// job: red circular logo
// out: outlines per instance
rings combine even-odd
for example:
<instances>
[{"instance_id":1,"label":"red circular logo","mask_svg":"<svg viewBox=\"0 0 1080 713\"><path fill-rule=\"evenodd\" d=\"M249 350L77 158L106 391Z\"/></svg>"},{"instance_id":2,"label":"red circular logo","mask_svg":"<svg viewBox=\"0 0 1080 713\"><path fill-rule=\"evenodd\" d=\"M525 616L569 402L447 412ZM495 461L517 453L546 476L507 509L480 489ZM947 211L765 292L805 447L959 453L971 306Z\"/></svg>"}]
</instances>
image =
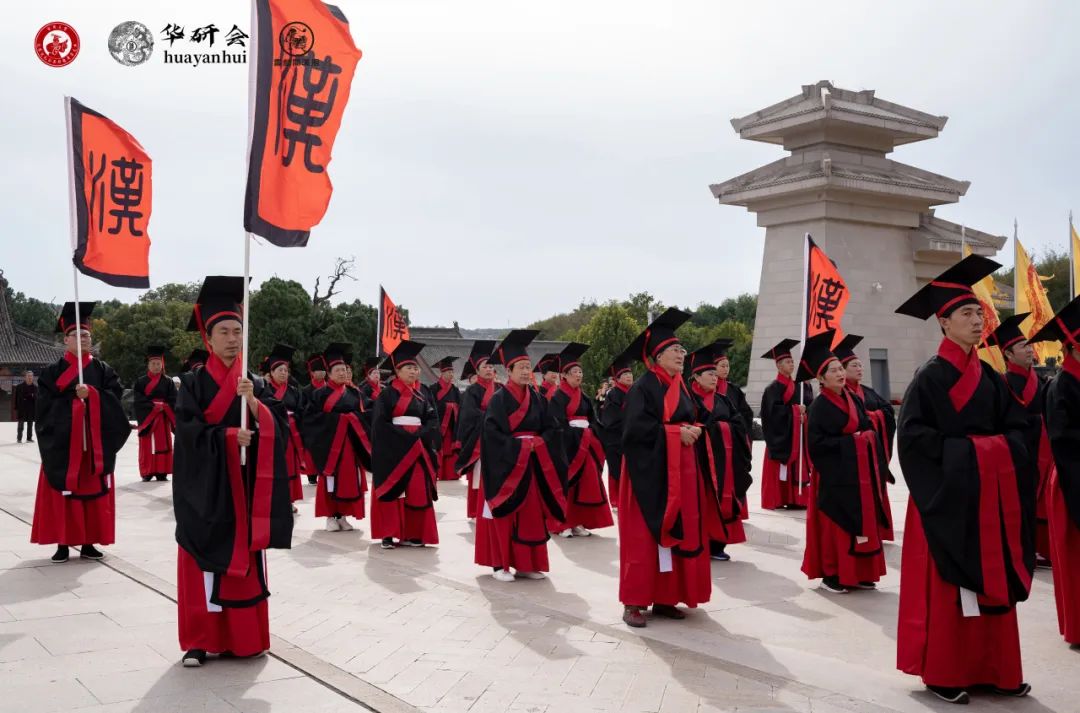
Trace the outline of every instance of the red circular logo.
<instances>
[{"instance_id":1,"label":"red circular logo","mask_svg":"<svg viewBox=\"0 0 1080 713\"><path fill-rule=\"evenodd\" d=\"M35 39L35 51L40 60L51 67L62 67L72 62L78 54L80 49L80 39L73 27L63 22L50 22L42 27L38 32Z\"/></svg>"}]
</instances>

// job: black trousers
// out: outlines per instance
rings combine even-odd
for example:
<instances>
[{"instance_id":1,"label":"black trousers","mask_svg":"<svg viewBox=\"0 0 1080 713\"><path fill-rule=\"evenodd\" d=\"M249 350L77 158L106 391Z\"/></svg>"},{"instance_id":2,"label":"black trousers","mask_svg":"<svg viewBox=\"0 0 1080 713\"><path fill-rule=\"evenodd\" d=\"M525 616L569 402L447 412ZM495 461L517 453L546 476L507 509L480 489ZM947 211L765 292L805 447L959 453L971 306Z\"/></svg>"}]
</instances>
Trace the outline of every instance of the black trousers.
<instances>
[{"instance_id":1,"label":"black trousers","mask_svg":"<svg viewBox=\"0 0 1080 713\"><path fill-rule=\"evenodd\" d=\"M23 436L23 431L24 423L26 424L27 442L33 442L34 428L34 424L33 420L25 420L19 419L17 427L17 440L22 442Z\"/></svg>"}]
</instances>

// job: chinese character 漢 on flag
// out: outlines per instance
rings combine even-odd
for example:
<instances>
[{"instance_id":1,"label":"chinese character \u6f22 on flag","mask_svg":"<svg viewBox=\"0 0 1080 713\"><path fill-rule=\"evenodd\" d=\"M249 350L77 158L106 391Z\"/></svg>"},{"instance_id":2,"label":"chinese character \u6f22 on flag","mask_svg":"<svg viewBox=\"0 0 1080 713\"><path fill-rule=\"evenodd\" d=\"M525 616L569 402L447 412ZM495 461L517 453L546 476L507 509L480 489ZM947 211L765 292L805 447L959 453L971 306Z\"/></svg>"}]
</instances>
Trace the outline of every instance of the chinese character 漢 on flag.
<instances>
[{"instance_id":1,"label":"chinese character \u6f22 on flag","mask_svg":"<svg viewBox=\"0 0 1080 713\"><path fill-rule=\"evenodd\" d=\"M833 347L845 336L840 323L850 297L849 291L835 264L829 258L814 242L807 234L808 248L807 260L806 339L831 329L835 330Z\"/></svg>"},{"instance_id":2,"label":"chinese character \u6f22 on flag","mask_svg":"<svg viewBox=\"0 0 1080 713\"><path fill-rule=\"evenodd\" d=\"M255 20L251 71L251 115L249 160L244 216L245 229L281 247L306 246L312 227L320 222L326 212L333 190L327 169L361 51L354 45L346 18L337 7L315 0L253 0Z\"/></svg>"},{"instance_id":3,"label":"chinese character \u6f22 on flag","mask_svg":"<svg viewBox=\"0 0 1080 713\"><path fill-rule=\"evenodd\" d=\"M378 320L379 324L378 346L382 354L391 354L402 341L410 339L408 325L404 315L389 297L385 290L380 287L380 299Z\"/></svg>"},{"instance_id":4,"label":"chinese character \u6f22 on flag","mask_svg":"<svg viewBox=\"0 0 1080 713\"><path fill-rule=\"evenodd\" d=\"M67 116L69 155L69 184L72 200L72 225L71 238L74 263L81 272L114 286L137 288L149 288L149 259L150 240L148 228L152 204L152 161L138 141L114 122L70 97L65 97L65 108Z\"/></svg>"}]
</instances>

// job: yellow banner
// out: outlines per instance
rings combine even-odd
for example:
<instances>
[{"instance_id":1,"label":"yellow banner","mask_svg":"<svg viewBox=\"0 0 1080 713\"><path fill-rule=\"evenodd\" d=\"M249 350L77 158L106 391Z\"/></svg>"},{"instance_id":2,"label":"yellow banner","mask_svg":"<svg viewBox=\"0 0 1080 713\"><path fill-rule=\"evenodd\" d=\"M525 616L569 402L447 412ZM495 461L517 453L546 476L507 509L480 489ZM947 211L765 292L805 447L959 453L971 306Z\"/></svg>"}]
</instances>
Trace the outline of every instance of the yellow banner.
<instances>
[{"instance_id":1,"label":"yellow banner","mask_svg":"<svg viewBox=\"0 0 1080 713\"><path fill-rule=\"evenodd\" d=\"M1015 285L1016 313L1031 312L1030 316L1021 324L1021 331L1029 336L1039 330L1053 317L1054 313L1048 301L1046 288L1042 284L1046 278L1037 274L1036 268L1018 239L1016 240ZM1059 342L1042 342L1034 345L1037 358L1040 364L1045 364L1048 358L1054 358L1059 365L1062 356Z\"/></svg>"},{"instance_id":2,"label":"yellow banner","mask_svg":"<svg viewBox=\"0 0 1080 713\"><path fill-rule=\"evenodd\" d=\"M997 346L986 346L987 337L1000 326L1000 318L993 301L994 283L992 275L988 275L973 286L973 290L982 307L984 315L983 346L978 351L980 358L994 367L999 373L1004 373L1006 368L1004 357ZM962 248L963 258L972 254L971 248L965 243Z\"/></svg>"},{"instance_id":3,"label":"yellow banner","mask_svg":"<svg viewBox=\"0 0 1080 713\"><path fill-rule=\"evenodd\" d=\"M1070 222L1071 242L1071 268L1073 276L1073 297L1080 296L1080 236Z\"/></svg>"}]
</instances>

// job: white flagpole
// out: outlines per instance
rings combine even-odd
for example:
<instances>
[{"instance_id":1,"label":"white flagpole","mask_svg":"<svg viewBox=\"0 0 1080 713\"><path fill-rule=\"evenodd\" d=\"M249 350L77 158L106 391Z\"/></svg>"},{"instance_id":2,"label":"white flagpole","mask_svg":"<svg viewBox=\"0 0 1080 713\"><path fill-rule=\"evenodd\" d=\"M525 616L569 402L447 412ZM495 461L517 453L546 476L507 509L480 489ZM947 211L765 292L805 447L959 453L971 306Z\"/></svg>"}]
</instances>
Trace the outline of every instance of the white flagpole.
<instances>
[{"instance_id":1,"label":"white flagpole","mask_svg":"<svg viewBox=\"0 0 1080 713\"><path fill-rule=\"evenodd\" d=\"M249 64L248 142L245 157L245 181L250 170L250 154L254 131L253 123L258 71L258 43L266 39L259 37L258 9L256 1L250 2L251 34L251 53L252 59ZM242 319L242 345L240 357L241 361L241 378L246 378L248 361L249 323L250 248L253 237L250 232L244 231L244 261ZM241 405L240 428L246 430L248 426L248 406L244 401ZM240 465L246 465L246 447L240 447Z\"/></svg>"},{"instance_id":2,"label":"white flagpole","mask_svg":"<svg viewBox=\"0 0 1080 713\"><path fill-rule=\"evenodd\" d=\"M1018 232L1018 221L1014 217L1014 233L1013 237L1014 241L1014 289L1013 312L1015 316L1017 309L1017 305L1018 291L1017 287L1018 283L1018 257L1019 253Z\"/></svg>"},{"instance_id":3,"label":"white flagpole","mask_svg":"<svg viewBox=\"0 0 1080 713\"><path fill-rule=\"evenodd\" d=\"M382 328L383 299L384 289L380 283L379 288L379 293L377 301L377 326L375 338L375 351L374 356L378 357L380 354L381 334Z\"/></svg>"},{"instance_id":4,"label":"white flagpole","mask_svg":"<svg viewBox=\"0 0 1080 713\"><path fill-rule=\"evenodd\" d=\"M1069 236L1068 236L1070 251L1069 249L1070 261L1069 269L1070 283L1070 297L1074 299L1077 295L1077 285L1075 284L1076 272L1076 261L1077 257L1075 253L1075 241L1073 238L1073 219L1072 212L1070 209L1069 216Z\"/></svg>"},{"instance_id":5,"label":"white flagpole","mask_svg":"<svg viewBox=\"0 0 1080 713\"><path fill-rule=\"evenodd\" d=\"M811 235L808 231L804 236L803 257L803 276L801 306L801 325L800 338L802 342L800 349L800 360L805 352L809 303L809 247ZM806 416L805 411L805 391L804 384L797 383L799 405L803 407L799 431L799 460L796 466L796 491L801 494L803 490L802 471L802 466L805 461L804 447L805 449L804 428ZM798 378L798 363L793 377Z\"/></svg>"},{"instance_id":6,"label":"white flagpole","mask_svg":"<svg viewBox=\"0 0 1080 713\"><path fill-rule=\"evenodd\" d=\"M78 285L78 271L74 259L74 254L77 249L77 223L75 201L75 194L74 163L72 135L71 97L65 96L63 100L66 120L67 170L69 181L69 207L70 241L72 252L72 262L76 327L76 345L78 376L78 382L81 386L84 382L81 343L81 320Z\"/></svg>"},{"instance_id":7,"label":"white flagpole","mask_svg":"<svg viewBox=\"0 0 1080 713\"><path fill-rule=\"evenodd\" d=\"M247 374L249 331L249 293L250 259L251 234L245 232L244 245L244 265L243 288L242 317L242 347L240 356L241 362L241 378L246 378ZM246 402L242 404L240 428L246 430L248 426L248 407ZM241 465L245 464L246 458L246 449L241 447Z\"/></svg>"}]
</instances>

